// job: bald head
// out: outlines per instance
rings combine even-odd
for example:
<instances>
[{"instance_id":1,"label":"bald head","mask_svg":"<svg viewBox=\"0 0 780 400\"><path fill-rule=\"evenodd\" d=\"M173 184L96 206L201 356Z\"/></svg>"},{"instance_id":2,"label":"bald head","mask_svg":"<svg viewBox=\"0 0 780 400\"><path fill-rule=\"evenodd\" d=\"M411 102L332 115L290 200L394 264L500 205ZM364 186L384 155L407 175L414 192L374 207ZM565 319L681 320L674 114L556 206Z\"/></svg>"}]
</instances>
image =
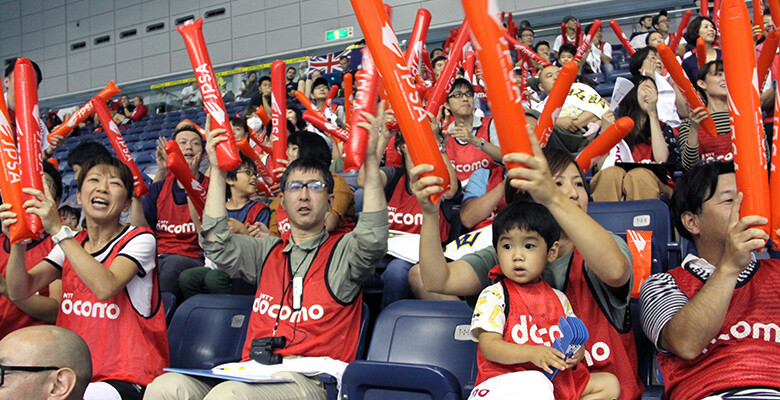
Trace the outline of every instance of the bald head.
<instances>
[{"instance_id":1,"label":"bald head","mask_svg":"<svg viewBox=\"0 0 780 400\"><path fill-rule=\"evenodd\" d=\"M56 326L42 325L19 329L9 334L0 341L0 364L8 366L56 367L60 369L37 372L15 371L6 371L4 384L0 387L0 400L24 398L35 399L82 399L84 391L92 376L92 364L89 349L82 338L70 330Z\"/></svg>"}]
</instances>

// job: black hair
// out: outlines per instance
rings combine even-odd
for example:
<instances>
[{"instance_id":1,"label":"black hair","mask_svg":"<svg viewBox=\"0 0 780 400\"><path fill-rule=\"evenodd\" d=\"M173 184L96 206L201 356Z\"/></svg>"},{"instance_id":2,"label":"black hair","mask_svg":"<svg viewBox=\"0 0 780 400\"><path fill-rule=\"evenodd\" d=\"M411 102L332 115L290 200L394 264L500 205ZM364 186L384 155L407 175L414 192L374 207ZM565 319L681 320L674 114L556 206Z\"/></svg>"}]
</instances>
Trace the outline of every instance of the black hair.
<instances>
[{"instance_id":1,"label":"black hair","mask_svg":"<svg viewBox=\"0 0 780 400\"><path fill-rule=\"evenodd\" d=\"M265 81L269 81L270 83L271 79L270 76L265 75L265 76L260 77L258 81L258 86L259 86Z\"/></svg>"},{"instance_id":2,"label":"black hair","mask_svg":"<svg viewBox=\"0 0 780 400\"><path fill-rule=\"evenodd\" d=\"M287 110L291 110L295 113L296 117L295 130L300 131L306 130L307 124L305 120L303 119L303 115L300 109L296 104L296 103L292 101L287 101Z\"/></svg>"},{"instance_id":3,"label":"black hair","mask_svg":"<svg viewBox=\"0 0 780 400\"><path fill-rule=\"evenodd\" d=\"M328 166L320 160L310 157L305 158L298 158L289 165L280 178L280 187L283 193L289 178L290 174L296 171L311 172L318 172L322 178L326 186L326 189L329 194L332 194L334 189L334 180Z\"/></svg>"},{"instance_id":4,"label":"black hair","mask_svg":"<svg viewBox=\"0 0 780 400\"><path fill-rule=\"evenodd\" d=\"M520 38L525 31L529 31L533 34L535 33L533 29L529 26L527 27L520 27L518 30L518 32L517 37Z\"/></svg>"},{"instance_id":5,"label":"black hair","mask_svg":"<svg viewBox=\"0 0 780 400\"><path fill-rule=\"evenodd\" d=\"M306 131L298 131L288 136L288 145L293 144L298 146L298 158L314 158L330 166L332 159L332 153L326 141L317 133Z\"/></svg>"},{"instance_id":6,"label":"black hair","mask_svg":"<svg viewBox=\"0 0 780 400\"><path fill-rule=\"evenodd\" d=\"M693 237L683 224L681 218L686 211L696 215L701 213L703 204L714 196L718 181L720 175L734 173L734 166L733 162L712 161L707 163L695 165L682 176L678 181L673 192L671 199L671 215L673 223L680 235L692 241Z\"/></svg>"},{"instance_id":7,"label":"black hair","mask_svg":"<svg viewBox=\"0 0 780 400\"><path fill-rule=\"evenodd\" d=\"M84 181L84 179L90 170L97 167L105 167L114 168L117 172L127 192L127 201L133 196L134 182L132 173L129 168L115 157L110 156L108 157L100 157L92 158L82 165L82 170L78 177L78 190L81 191Z\"/></svg>"},{"instance_id":8,"label":"black hair","mask_svg":"<svg viewBox=\"0 0 780 400\"><path fill-rule=\"evenodd\" d=\"M229 119L229 121L232 125L236 125L241 127L243 128L246 135L248 135L250 130L246 122L246 119L241 117L234 116Z\"/></svg>"},{"instance_id":9,"label":"black hair","mask_svg":"<svg viewBox=\"0 0 780 400\"><path fill-rule=\"evenodd\" d=\"M654 79L644 76L637 76L632 79L634 86L619 103L618 110L620 117L629 117L636 123L632 129L624 139L629 148L633 149L635 145L642 143L650 143L650 126L648 119L647 112L641 109L638 97L640 85L647 81L651 82L654 87L656 86Z\"/></svg>"},{"instance_id":10,"label":"black hair","mask_svg":"<svg viewBox=\"0 0 780 400\"><path fill-rule=\"evenodd\" d=\"M500 236L514 229L529 231L538 233L544 240L548 251L560 237L561 229L555 219L546 207L538 203L522 201L516 201L506 206L495 218L492 225L493 240L493 246L497 249Z\"/></svg>"},{"instance_id":11,"label":"black hair","mask_svg":"<svg viewBox=\"0 0 780 400\"><path fill-rule=\"evenodd\" d=\"M709 62L705 64L698 70L697 75L697 79L693 82L694 86L698 92L702 99L705 105L708 105L708 97L707 93L704 89L699 86L698 81L706 81L706 76L712 71L713 67L715 68L714 73L724 72L723 60L715 60Z\"/></svg>"},{"instance_id":12,"label":"black hair","mask_svg":"<svg viewBox=\"0 0 780 400\"><path fill-rule=\"evenodd\" d=\"M451 88L448 94L449 95L450 95L457 89L455 88L465 87L474 94L474 90L475 92L473 85L466 79L462 78L458 78L453 81Z\"/></svg>"},{"instance_id":13,"label":"black hair","mask_svg":"<svg viewBox=\"0 0 780 400\"><path fill-rule=\"evenodd\" d=\"M80 209L66 204L67 205L63 205L57 210L61 214L70 214L74 216L76 220L80 220L81 216L81 211Z\"/></svg>"},{"instance_id":14,"label":"black hair","mask_svg":"<svg viewBox=\"0 0 780 400\"><path fill-rule=\"evenodd\" d=\"M99 157L111 157L110 153L105 146L97 142L91 141L83 141L67 153L67 160L68 164L71 168L75 165L83 166L88 160Z\"/></svg>"},{"instance_id":15,"label":"black hair","mask_svg":"<svg viewBox=\"0 0 780 400\"><path fill-rule=\"evenodd\" d=\"M252 171L256 171L256 167L253 161L248 157L241 153L239 153L240 158L241 162L237 167L231 170L226 173L226 179L234 181L237 179L237 175L238 171L243 169L248 168ZM226 189L226 200L231 198L232 196L231 190L229 185L225 185Z\"/></svg>"},{"instance_id":16,"label":"black hair","mask_svg":"<svg viewBox=\"0 0 780 400\"><path fill-rule=\"evenodd\" d=\"M657 52L657 50L653 48L649 47L644 47L637 50L631 57L629 61L629 70L634 77L642 76L642 66L644 62L648 55L652 52Z\"/></svg>"},{"instance_id":17,"label":"black hair","mask_svg":"<svg viewBox=\"0 0 780 400\"><path fill-rule=\"evenodd\" d=\"M716 32L716 39L718 35L718 29L714 22L711 18L707 17L699 16L689 23L687 28L683 37L686 41L688 43L694 46L696 45L696 42L699 37L699 32L702 22L705 20L709 21L713 26Z\"/></svg>"},{"instance_id":18,"label":"black hair","mask_svg":"<svg viewBox=\"0 0 780 400\"><path fill-rule=\"evenodd\" d=\"M43 172L51 177L53 181L54 185L55 193L53 192L54 198L58 200L62 198L63 187L61 175L55 167L51 163L43 161Z\"/></svg>"},{"instance_id":19,"label":"black hair","mask_svg":"<svg viewBox=\"0 0 780 400\"><path fill-rule=\"evenodd\" d=\"M560 46L560 47L558 51L558 56L563 53L566 52L572 54L572 56L576 55L577 51L577 49L573 44L569 43L565 43Z\"/></svg>"},{"instance_id":20,"label":"black hair","mask_svg":"<svg viewBox=\"0 0 780 400\"><path fill-rule=\"evenodd\" d=\"M540 46L545 45L549 48L551 47L549 43L550 42L544 41L546 40L542 40L538 42L533 46L533 51L538 53L538 51L537 51Z\"/></svg>"},{"instance_id":21,"label":"black hair","mask_svg":"<svg viewBox=\"0 0 780 400\"><path fill-rule=\"evenodd\" d=\"M174 130L174 131L171 136L171 140L175 141L178 134L185 131L195 133L201 141L201 143L205 148L205 144L202 135L198 132L196 127L192 124L185 124Z\"/></svg>"},{"instance_id":22,"label":"black hair","mask_svg":"<svg viewBox=\"0 0 780 400\"><path fill-rule=\"evenodd\" d=\"M659 13L654 16L652 16L652 26L654 26L658 24L661 16L668 16L667 11L665 10L661 10Z\"/></svg>"},{"instance_id":23,"label":"black hair","mask_svg":"<svg viewBox=\"0 0 780 400\"><path fill-rule=\"evenodd\" d=\"M435 58L431 61L432 65L434 68L437 62L442 60L446 62L447 58L443 56L439 56Z\"/></svg>"},{"instance_id":24,"label":"black hair","mask_svg":"<svg viewBox=\"0 0 780 400\"><path fill-rule=\"evenodd\" d=\"M35 61L29 60L32 65L36 75L36 81L39 86L43 79L43 78L41 69ZM8 77L12 73L13 73L16 62L19 58L15 58L6 65L4 73L4 77Z\"/></svg>"},{"instance_id":25,"label":"black hair","mask_svg":"<svg viewBox=\"0 0 780 400\"><path fill-rule=\"evenodd\" d=\"M289 71L291 69L295 71L297 71L297 69L296 68L292 66L288 66L286 70L287 71Z\"/></svg>"},{"instance_id":26,"label":"black hair","mask_svg":"<svg viewBox=\"0 0 780 400\"><path fill-rule=\"evenodd\" d=\"M551 175L554 177L562 173L571 165L575 165L583 183L587 185L587 182L573 155L566 151L552 147L546 147L541 150L546 159ZM521 192L517 189L510 186L510 180L506 180L505 193L505 200L506 204L522 200L531 201L530 195L525 192ZM586 191L589 191L586 185Z\"/></svg>"},{"instance_id":27,"label":"black hair","mask_svg":"<svg viewBox=\"0 0 780 400\"><path fill-rule=\"evenodd\" d=\"M651 35L654 33L662 34L656 30L650 30L652 31L648 31L647 35L645 37L645 43L646 47L649 47L649 43Z\"/></svg>"}]
</instances>

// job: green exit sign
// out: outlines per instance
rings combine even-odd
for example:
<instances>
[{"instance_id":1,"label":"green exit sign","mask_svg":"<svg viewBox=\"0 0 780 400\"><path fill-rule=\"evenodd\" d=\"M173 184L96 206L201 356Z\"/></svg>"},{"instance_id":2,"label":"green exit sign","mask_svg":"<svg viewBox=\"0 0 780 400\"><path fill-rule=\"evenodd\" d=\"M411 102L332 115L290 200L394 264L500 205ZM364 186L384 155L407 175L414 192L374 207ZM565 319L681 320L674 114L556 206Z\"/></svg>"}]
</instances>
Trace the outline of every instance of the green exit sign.
<instances>
[{"instance_id":1,"label":"green exit sign","mask_svg":"<svg viewBox=\"0 0 780 400\"><path fill-rule=\"evenodd\" d=\"M344 28L328 31L326 31L326 41L339 40L339 39L348 38L353 36L353 27Z\"/></svg>"}]
</instances>

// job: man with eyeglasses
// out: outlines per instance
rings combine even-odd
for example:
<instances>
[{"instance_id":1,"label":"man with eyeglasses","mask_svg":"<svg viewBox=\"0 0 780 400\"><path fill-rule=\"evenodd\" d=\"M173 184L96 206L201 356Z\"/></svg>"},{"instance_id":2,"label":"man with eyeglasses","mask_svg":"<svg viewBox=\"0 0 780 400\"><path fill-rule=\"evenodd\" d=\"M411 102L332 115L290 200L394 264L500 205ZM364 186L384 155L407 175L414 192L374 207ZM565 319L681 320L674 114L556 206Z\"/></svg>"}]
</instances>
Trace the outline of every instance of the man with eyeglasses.
<instances>
[{"instance_id":1,"label":"man with eyeglasses","mask_svg":"<svg viewBox=\"0 0 780 400\"><path fill-rule=\"evenodd\" d=\"M82 338L70 330L58 326L43 325L23 328L13 332L0 341L0 400L31 400L55 399L64 400L81 400L84 396L85 390L92 376L92 364L88 347Z\"/></svg>"},{"instance_id":2,"label":"man with eyeglasses","mask_svg":"<svg viewBox=\"0 0 780 400\"><path fill-rule=\"evenodd\" d=\"M372 124L360 123L371 133L363 166L365 171L363 212L354 230L350 233L330 235L325 228L325 220L332 207L334 180L326 164L314 159L302 158L291 163L281 177L281 205L288 214L291 232L289 239L283 240L275 237L255 238L231 233L228 228L225 205L225 172L213 167L203 218L200 240L207 256L231 276L241 276L259 283L248 329L242 360L248 362L253 339L286 337L286 344L273 353L284 356L329 357L346 362L354 361L356 355L362 308L361 285L363 280L374 274L374 267L387 252L388 228L388 211L379 170L379 159L376 149L380 124L384 123L383 111L376 118L367 113L362 113ZM291 378L291 383L253 384L228 381L217 384L178 374L163 374L147 387L145 399L205 398L209 399L248 398L325 399L325 391L317 379L290 372L279 372L273 375ZM215 145L226 139L216 136L225 131L217 129L208 134L207 153L212 164L217 163ZM206 130L210 132L210 121L206 120ZM377 110L384 110L381 102Z\"/></svg>"}]
</instances>

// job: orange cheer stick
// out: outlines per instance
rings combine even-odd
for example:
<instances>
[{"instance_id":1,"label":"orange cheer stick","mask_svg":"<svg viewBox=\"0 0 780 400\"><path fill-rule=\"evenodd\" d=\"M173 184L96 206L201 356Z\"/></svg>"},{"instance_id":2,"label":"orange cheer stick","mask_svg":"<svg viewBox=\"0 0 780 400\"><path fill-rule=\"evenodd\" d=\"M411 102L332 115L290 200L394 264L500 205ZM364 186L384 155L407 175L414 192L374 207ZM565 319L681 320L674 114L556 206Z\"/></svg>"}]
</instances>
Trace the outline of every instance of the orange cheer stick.
<instances>
[{"instance_id":1,"label":"orange cheer stick","mask_svg":"<svg viewBox=\"0 0 780 400\"><path fill-rule=\"evenodd\" d=\"M521 103L521 97L507 43L504 36L497 11L487 5L494 0L462 0L466 18L473 28L471 32L472 40L483 74L482 76L501 145L502 154L517 153L532 154L531 144L528 137L526 120L524 110ZM523 166L519 164L510 163L507 167L509 169ZM489 10L496 13L489 15Z\"/></svg>"},{"instance_id":2,"label":"orange cheer stick","mask_svg":"<svg viewBox=\"0 0 780 400\"><path fill-rule=\"evenodd\" d=\"M213 129L225 129L225 134L228 140L219 143L216 148L219 170L229 171L239 166L241 161L235 143L235 139L217 82L202 32L202 18L193 22L189 21L177 28L184 40L200 91L203 104L206 112L211 116Z\"/></svg>"},{"instance_id":3,"label":"orange cheer stick","mask_svg":"<svg viewBox=\"0 0 780 400\"><path fill-rule=\"evenodd\" d=\"M753 20L753 26L759 26L761 34L758 37L760 38L763 33L764 29L763 14L763 5L761 0L756 0L752 2ZM715 12L714 10L714 14L718 14Z\"/></svg>"},{"instance_id":4,"label":"orange cheer stick","mask_svg":"<svg viewBox=\"0 0 780 400\"><path fill-rule=\"evenodd\" d=\"M721 6L721 23L724 34L721 39L722 43L724 71L729 94L730 114L737 186L744 196L740 213L741 217L751 215L770 216L769 192L766 167L767 168L762 121L761 106L756 67L755 50L752 44L752 30L746 4L740 0L725 0ZM769 225L759 227L769 234Z\"/></svg>"},{"instance_id":5,"label":"orange cheer stick","mask_svg":"<svg viewBox=\"0 0 780 400\"><path fill-rule=\"evenodd\" d=\"M588 50L593 39L596 33L601 27L602 23L599 19L595 19L592 25L590 30L580 43L575 56L574 59L575 62L579 62Z\"/></svg>"},{"instance_id":6,"label":"orange cheer stick","mask_svg":"<svg viewBox=\"0 0 780 400\"><path fill-rule=\"evenodd\" d=\"M466 20L464 20L454 42L453 49L450 53L445 65L433 89L429 102L424 110L432 113L433 115L437 115L440 108L444 103L460 68L463 62L463 49L469 40L469 33L470 29ZM395 103L392 108L396 108Z\"/></svg>"},{"instance_id":7,"label":"orange cheer stick","mask_svg":"<svg viewBox=\"0 0 780 400\"><path fill-rule=\"evenodd\" d=\"M347 142L349 139L349 133L327 120L320 118L320 116L309 111L307 111L302 114L304 120L323 132L328 134L333 138L341 142Z\"/></svg>"},{"instance_id":8,"label":"orange cheer stick","mask_svg":"<svg viewBox=\"0 0 780 400\"><path fill-rule=\"evenodd\" d=\"M780 0L767 0L770 11L771 16L773 21L773 25L776 27L780 27Z\"/></svg>"},{"instance_id":9,"label":"orange cheer stick","mask_svg":"<svg viewBox=\"0 0 780 400\"><path fill-rule=\"evenodd\" d=\"M683 70L672 50L668 48L665 44L661 43L656 47L663 64L685 99L687 104L692 110L701 107L706 110L706 107ZM700 126L708 133L714 137L717 137L717 131L714 122L710 115L701 122Z\"/></svg>"},{"instance_id":10,"label":"orange cheer stick","mask_svg":"<svg viewBox=\"0 0 780 400\"><path fill-rule=\"evenodd\" d=\"M636 51L631 45L628 39L619 25L613 18L610 22L610 26L620 41L623 45L629 55L629 56L633 55Z\"/></svg>"},{"instance_id":11,"label":"orange cheer stick","mask_svg":"<svg viewBox=\"0 0 780 400\"><path fill-rule=\"evenodd\" d=\"M564 64L560 71L558 76L548 97L535 129L535 133L541 147L545 147L553 130L555 121L559 114L565 101L570 89L576 78L579 70L576 62L571 61Z\"/></svg>"},{"instance_id":12,"label":"orange cheer stick","mask_svg":"<svg viewBox=\"0 0 780 400\"><path fill-rule=\"evenodd\" d=\"M517 50L521 52L524 56L529 58L539 63L544 67L551 65L550 61L546 60L531 49L527 46L519 42L514 38L508 35L504 35L504 38Z\"/></svg>"},{"instance_id":13,"label":"orange cheer stick","mask_svg":"<svg viewBox=\"0 0 780 400\"><path fill-rule=\"evenodd\" d=\"M707 0L701 0L700 3L700 12L701 16L705 17L709 17L709 1Z\"/></svg>"},{"instance_id":14,"label":"orange cheer stick","mask_svg":"<svg viewBox=\"0 0 780 400\"><path fill-rule=\"evenodd\" d=\"M287 141L286 96L285 64L282 60L277 60L272 63L271 75L272 85L272 150L270 166L271 170L275 170L284 166L276 160L282 159L286 160ZM278 177L275 177L273 182L278 183Z\"/></svg>"},{"instance_id":15,"label":"orange cheer stick","mask_svg":"<svg viewBox=\"0 0 780 400\"><path fill-rule=\"evenodd\" d=\"M760 55L757 62L757 70L759 82L757 87L762 88L767 77L769 69L775 57L777 48L780 43L780 29L775 29L767 35Z\"/></svg>"},{"instance_id":16,"label":"orange cheer stick","mask_svg":"<svg viewBox=\"0 0 780 400\"><path fill-rule=\"evenodd\" d=\"M634 128L634 121L628 117L622 117L606 129L590 144L577 156L576 161L580 168L583 174L595 166L601 158L605 155L622 140L626 137L626 135Z\"/></svg>"},{"instance_id":17,"label":"orange cheer stick","mask_svg":"<svg viewBox=\"0 0 780 400\"><path fill-rule=\"evenodd\" d=\"M296 90L295 95L301 104L309 111L314 114L318 114L321 118L327 120L322 111L318 110L304 93L300 91Z\"/></svg>"},{"instance_id":18,"label":"orange cheer stick","mask_svg":"<svg viewBox=\"0 0 780 400\"><path fill-rule=\"evenodd\" d=\"M194 177L190 168L178 144L175 141L171 140L166 143L165 148L167 155L166 164L169 170L173 173L175 177L183 186L198 215L202 218L206 196L206 192L199 181Z\"/></svg>"},{"instance_id":19,"label":"orange cheer stick","mask_svg":"<svg viewBox=\"0 0 780 400\"><path fill-rule=\"evenodd\" d=\"M186 123L192 126L196 129L198 133L200 133L204 140L207 138L205 130L198 125L194 122L188 119L183 119L185 120L180 121Z\"/></svg>"},{"instance_id":20,"label":"orange cheer stick","mask_svg":"<svg viewBox=\"0 0 780 400\"><path fill-rule=\"evenodd\" d=\"M267 114L263 106L261 104L254 113L261 119L263 126L267 126L271 121L271 119Z\"/></svg>"},{"instance_id":21,"label":"orange cheer stick","mask_svg":"<svg viewBox=\"0 0 780 400\"><path fill-rule=\"evenodd\" d=\"M343 78L344 94L344 100L345 104L344 106L346 122L349 123L351 120L351 115L353 106L352 102L353 88L353 75L350 73L346 73Z\"/></svg>"},{"instance_id":22,"label":"orange cheer stick","mask_svg":"<svg viewBox=\"0 0 780 400\"><path fill-rule=\"evenodd\" d=\"M424 46L431 20L431 14L426 8L419 8L417 13L411 36L409 40L405 60L411 72L416 74L419 70L419 65L422 58L422 50Z\"/></svg>"},{"instance_id":23,"label":"orange cheer stick","mask_svg":"<svg viewBox=\"0 0 780 400\"><path fill-rule=\"evenodd\" d=\"M41 157L40 124L40 115L38 107L37 84L35 72L29 58L18 58L14 68L14 95L16 110L17 142L19 149L19 156L21 160L21 188L33 188L43 192L43 169ZM40 217L33 214L23 213L22 216L35 238L39 238L44 229ZM22 193L22 202L37 199L34 195Z\"/></svg>"},{"instance_id":24,"label":"orange cheer stick","mask_svg":"<svg viewBox=\"0 0 780 400\"><path fill-rule=\"evenodd\" d=\"M780 229L780 171L780 158L778 155L777 146L780 146L780 91L775 91L775 98L773 124L772 153L769 188L770 192L771 217L770 224L771 228L770 233L773 243L773 248L776 250L780 249L780 238L777 234L777 230Z\"/></svg>"},{"instance_id":25,"label":"orange cheer stick","mask_svg":"<svg viewBox=\"0 0 780 400\"><path fill-rule=\"evenodd\" d=\"M699 68L701 68L706 62L706 46L705 42L703 38L699 37L696 42L696 50L697 60Z\"/></svg>"},{"instance_id":26,"label":"orange cheer stick","mask_svg":"<svg viewBox=\"0 0 780 400\"><path fill-rule=\"evenodd\" d=\"M19 155L17 149L15 135L11 123L5 101L4 96L0 96L0 164L2 172L0 176L0 192L2 192L3 202L11 204L11 210L18 216L16 217L25 215L25 211L22 205L22 187ZM9 230L11 243L15 244L28 239L32 239L36 237L34 233L29 228L24 218L17 218L17 222L10 226Z\"/></svg>"},{"instance_id":27,"label":"orange cheer stick","mask_svg":"<svg viewBox=\"0 0 780 400\"><path fill-rule=\"evenodd\" d=\"M345 171L358 170L363 163L365 156L370 133L359 124L368 120L360 112L365 111L371 114L375 114L377 106L377 98L379 90L379 76L369 49L364 47L363 52L361 77L358 83L358 89L354 105L350 126L349 139L346 143L344 165Z\"/></svg>"},{"instance_id":28,"label":"orange cheer stick","mask_svg":"<svg viewBox=\"0 0 780 400\"><path fill-rule=\"evenodd\" d=\"M684 33L684 31L688 24L692 16L692 10L687 10L683 16L676 33L670 42L668 47L672 49L672 50L676 52L682 37Z\"/></svg>"},{"instance_id":29,"label":"orange cheer stick","mask_svg":"<svg viewBox=\"0 0 780 400\"><path fill-rule=\"evenodd\" d=\"M268 173L264 164L255 150L251 146L247 137L244 137L236 142L240 152L253 161L257 172L261 177L261 179L257 179L256 187L258 191L268 197L272 197L272 192L266 184L264 175Z\"/></svg>"},{"instance_id":30,"label":"orange cheer stick","mask_svg":"<svg viewBox=\"0 0 780 400\"><path fill-rule=\"evenodd\" d=\"M66 137L80 124L86 120L94 111L90 102L89 101L85 104L65 122L61 124L46 136L50 144L54 136ZM97 96L101 98L106 102L113 96L122 91L115 86L114 81L110 81L106 87L102 90L101 90Z\"/></svg>"},{"instance_id":31,"label":"orange cheer stick","mask_svg":"<svg viewBox=\"0 0 780 400\"><path fill-rule=\"evenodd\" d=\"M140 198L149 192L142 175L135 162L118 128L112 119L110 112L103 99L96 96L90 101L95 112L110 142L119 160L129 168L133 176L134 185L133 190L135 196Z\"/></svg>"},{"instance_id":32,"label":"orange cheer stick","mask_svg":"<svg viewBox=\"0 0 780 400\"><path fill-rule=\"evenodd\" d=\"M442 192L430 195L432 202L437 203L442 194L451 188L448 169L441 155L419 95L414 87L414 76L406 64L400 46L391 26L387 15L382 6L381 0L350 0L381 79L383 87L390 101L404 136L412 161L415 165L428 164L433 165L433 171L422 175L440 177ZM462 58L462 46L456 48L450 59ZM460 29L469 29L465 23Z\"/></svg>"}]
</instances>

